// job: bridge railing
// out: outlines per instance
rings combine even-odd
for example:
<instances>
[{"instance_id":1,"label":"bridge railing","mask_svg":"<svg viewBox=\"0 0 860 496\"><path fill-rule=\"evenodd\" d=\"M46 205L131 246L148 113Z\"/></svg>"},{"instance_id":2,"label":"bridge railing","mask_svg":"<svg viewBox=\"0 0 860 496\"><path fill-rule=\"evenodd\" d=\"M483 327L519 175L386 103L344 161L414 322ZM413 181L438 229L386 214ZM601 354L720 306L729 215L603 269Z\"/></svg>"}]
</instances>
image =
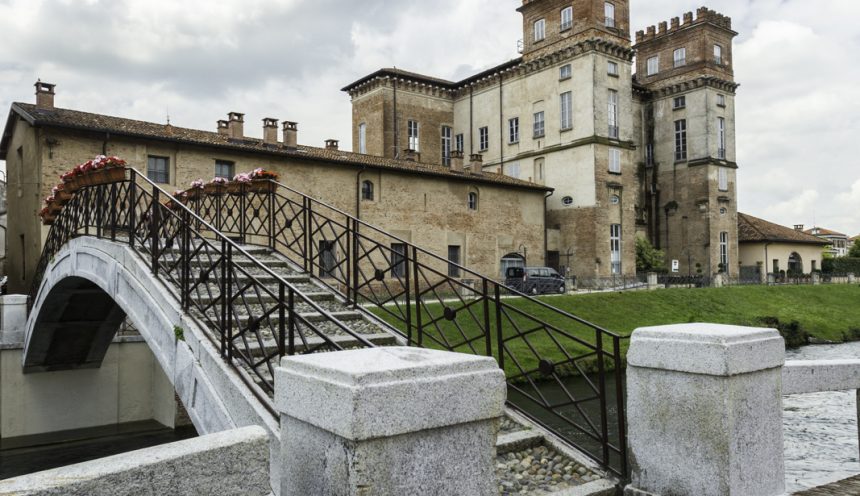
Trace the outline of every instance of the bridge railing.
<instances>
[{"instance_id":1,"label":"bridge railing","mask_svg":"<svg viewBox=\"0 0 860 496\"><path fill-rule=\"evenodd\" d=\"M367 223L350 214L301 193L285 185L271 181L269 188L240 189L237 194L213 195L197 194L186 206L220 233L249 243L266 245L282 254L327 285L357 309L399 333L412 345L495 357L507 375L510 404L616 473L627 474L624 404L622 374L612 374L623 367L621 337L590 322L556 308Z\"/></svg>"},{"instance_id":2,"label":"bridge railing","mask_svg":"<svg viewBox=\"0 0 860 496\"><path fill-rule=\"evenodd\" d=\"M95 236L129 244L147 264L154 275L160 279L174 292L182 307L215 331L215 344L220 347L222 356L234 365L265 405L274 413L270 398L273 392L274 372L280 356L338 350L346 347L374 347L372 343L346 325L289 281L255 258L238 244L182 204L174 201L168 193L135 170L128 169L125 181L89 186L77 191L52 224L35 275L30 295L30 306L35 302L46 270L55 254L70 240L79 236ZM335 333L347 338L334 338Z\"/></svg>"}]
</instances>

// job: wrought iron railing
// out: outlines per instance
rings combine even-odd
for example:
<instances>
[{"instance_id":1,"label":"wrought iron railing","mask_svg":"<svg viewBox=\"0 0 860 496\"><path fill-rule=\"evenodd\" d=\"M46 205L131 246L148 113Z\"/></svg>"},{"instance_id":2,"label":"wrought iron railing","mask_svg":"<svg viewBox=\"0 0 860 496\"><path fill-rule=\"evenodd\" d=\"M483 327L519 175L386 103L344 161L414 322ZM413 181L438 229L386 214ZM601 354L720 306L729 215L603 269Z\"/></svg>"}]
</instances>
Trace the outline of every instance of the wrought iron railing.
<instances>
[{"instance_id":1,"label":"wrought iron railing","mask_svg":"<svg viewBox=\"0 0 860 496\"><path fill-rule=\"evenodd\" d=\"M623 384L622 337L576 316L553 307L371 225L350 214L312 198L282 184L274 183L270 195L202 195L188 202L188 207L220 233L250 244L264 245L281 253L344 298L351 306L400 334L411 345L492 356L506 372L511 405L564 438L591 457L620 474L627 474Z\"/></svg>"},{"instance_id":2,"label":"wrought iron railing","mask_svg":"<svg viewBox=\"0 0 860 496\"><path fill-rule=\"evenodd\" d=\"M226 360L236 367L242 377L272 413L273 375L280 356L338 350L348 347L370 347L374 344L342 322L289 281L262 263L231 239L183 205L172 200L170 195L136 171L129 168L125 181L85 187L77 192L52 224L34 278L29 300L31 305L35 302L45 272L54 255L71 239L80 236L95 236L129 244L149 267L153 274L173 292L183 309L199 319L204 326L214 332L210 337ZM271 195L249 193L243 196L252 203ZM333 337L332 328L342 337ZM251 221L247 228L257 226Z\"/></svg>"}]
</instances>

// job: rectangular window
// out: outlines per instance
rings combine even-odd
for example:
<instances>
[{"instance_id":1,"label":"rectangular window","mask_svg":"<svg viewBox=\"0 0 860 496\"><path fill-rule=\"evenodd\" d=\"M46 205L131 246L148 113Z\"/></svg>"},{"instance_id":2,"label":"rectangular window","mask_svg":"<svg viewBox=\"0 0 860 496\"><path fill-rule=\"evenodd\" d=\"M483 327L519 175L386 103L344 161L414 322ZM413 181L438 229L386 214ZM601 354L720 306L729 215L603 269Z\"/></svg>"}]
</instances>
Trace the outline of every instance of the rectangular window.
<instances>
[{"instance_id":1,"label":"rectangular window","mask_svg":"<svg viewBox=\"0 0 860 496\"><path fill-rule=\"evenodd\" d=\"M722 116L717 119L718 139L718 158L725 160L726 158L726 135L725 120Z\"/></svg>"},{"instance_id":2,"label":"rectangular window","mask_svg":"<svg viewBox=\"0 0 860 496\"><path fill-rule=\"evenodd\" d=\"M509 119L509 144L519 143L519 119L520 118L517 117Z\"/></svg>"},{"instance_id":3,"label":"rectangular window","mask_svg":"<svg viewBox=\"0 0 860 496\"><path fill-rule=\"evenodd\" d=\"M687 159L687 133L686 120L677 120L675 123L675 161L682 161Z\"/></svg>"},{"instance_id":4,"label":"rectangular window","mask_svg":"<svg viewBox=\"0 0 860 496\"><path fill-rule=\"evenodd\" d=\"M568 130L573 128L572 93L571 92L566 92L560 95L561 117L561 130Z\"/></svg>"},{"instance_id":5,"label":"rectangular window","mask_svg":"<svg viewBox=\"0 0 860 496\"><path fill-rule=\"evenodd\" d=\"M215 160L215 172L214 176L229 179L227 180L232 180L235 175L235 165L233 161Z\"/></svg>"},{"instance_id":6,"label":"rectangular window","mask_svg":"<svg viewBox=\"0 0 860 496\"><path fill-rule=\"evenodd\" d=\"M726 105L726 100L725 95L721 94L717 94L717 105L720 107L725 107Z\"/></svg>"},{"instance_id":7,"label":"rectangular window","mask_svg":"<svg viewBox=\"0 0 860 496\"><path fill-rule=\"evenodd\" d=\"M570 79L572 76L572 67L569 63L565 65L561 66L560 69L559 79L562 80Z\"/></svg>"},{"instance_id":8,"label":"rectangular window","mask_svg":"<svg viewBox=\"0 0 860 496\"><path fill-rule=\"evenodd\" d=\"M720 250L720 256L721 272L727 272L729 267L728 235L728 232L720 232L719 238L720 240L719 248Z\"/></svg>"},{"instance_id":9,"label":"rectangular window","mask_svg":"<svg viewBox=\"0 0 860 496\"><path fill-rule=\"evenodd\" d=\"M366 131L366 125L367 124L363 123L359 125L359 148L358 152L362 154L367 154Z\"/></svg>"},{"instance_id":10,"label":"rectangular window","mask_svg":"<svg viewBox=\"0 0 860 496\"><path fill-rule=\"evenodd\" d=\"M448 276L457 278L461 276L461 273L459 265L461 264L461 247L456 245L448 245L448 261L450 262L448 266Z\"/></svg>"},{"instance_id":11,"label":"rectangular window","mask_svg":"<svg viewBox=\"0 0 860 496\"><path fill-rule=\"evenodd\" d=\"M773 273L777 274L780 272L779 267L779 260L777 259L773 259L772 261Z\"/></svg>"},{"instance_id":12,"label":"rectangular window","mask_svg":"<svg viewBox=\"0 0 860 496\"><path fill-rule=\"evenodd\" d=\"M152 181L156 183L166 184L169 183L169 157L148 156L147 173L147 177Z\"/></svg>"},{"instance_id":13,"label":"rectangular window","mask_svg":"<svg viewBox=\"0 0 860 496\"><path fill-rule=\"evenodd\" d=\"M543 181L545 177L545 173L544 168L545 162L544 158L539 158L534 161L534 176L537 181Z\"/></svg>"},{"instance_id":14,"label":"rectangular window","mask_svg":"<svg viewBox=\"0 0 860 496\"><path fill-rule=\"evenodd\" d=\"M608 127L609 137L617 139L619 137L618 120L618 92L614 90L609 90L608 97Z\"/></svg>"},{"instance_id":15,"label":"rectangular window","mask_svg":"<svg viewBox=\"0 0 860 496\"><path fill-rule=\"evenodd\" d=\"M722 55L722 47L719 45L714 45L714 60L717 65L721 65L723 64Z\"/></svg>"},{"instance_id":16,"label":"rectangular window","mask_svg":"<svg viewBox=\"0 0 860 496\"><path fill-rule=\"evenodd\" d=\"M534 114L534 121L533 132L534 138L540 138L545 136L545 125L544 112L542 111Z\"/></svg>"},{"instance_id":17,"label":"rectangular window","mask_svg":"<svg viewBox=\"0 0 860 496\"><path fill-rule=\"evenodd\" d=\"M518 162L510 162L505 165L506 175L515 178L520 179L520 166Z\"/></svg>"},{"instance_id":18,"label":"rectangular window","mask_svg":"<svg viewBox=\"0 0 860 496\"><path fill-rule=\"evenodd\" d=\"M537 42L542 41L545 37L545 19L540 19L534 23L534 41Z\"/></svg>"},{"instance_id":19,"label":"rectangular window","mask_svg":"<svg viewBox=\"0 0 860 496\"><path fill-rule=\"evenodd\" d=\"M610 148L608 152L609 164L609 173L621 174L621 150L616 148Z\"/></svg>"},{"instance_id":20,"label":"rectangular window","mask_svg":"<svg viewBox=\"0 0 860 496\"><path fill-rule=\"evenodd\" d=\"M442 126L441 131L441 142L442 162L444 166L450 166L451 160L452 132L452 128L448 126Z\"/></svg>"},{"instance_id":21,"label":"rectangular window","mask_svg":"<svg viewBox=\"0 0 860 496\"><path fill-rule=\"evenodd\" d=\"M479 130L479 151L487 151L489 147L489 132L488 127L481 127Z\"/></svg>"},{"instance_id":22,"label":"rectangular window","mask_svg":"<svg viewBox=\"0 0 860 496\"><path fill-rule=\"evenodd\" d=\"M405 276L406 272L406 245L402 243L393 243L391 246L391 276L396 278Z\"/></svg>"},{"instance_id":23,"label":"rectangular window","mask_svg":"<svg viewBox=\"0 0 860 496\"><path fill-rule=\"evenodd\" d=\"M718 187L720 191L728 191L729 188L728 183L728 170L721 166L718 170Z\"/></svg>"},{"instance_id":24,"label":"rectangular window","mask_svg":"<svg viewBox=\"0 0 860 496\"><path fill-rule=\"evenodd\" d=\"M612 224L610 227L610 246L611 274L621 274L622 265L621 262L621 224Z\"/></svg>"},{"instance_id":25,"label":"rectangular window","mask_svg":"<svg viewBox=\"0 0 860 496\"><path fill-rule=\"evenodd\" d=\"M617 63L613 61L608 61L607 67L607 71L608 75L613 76L618 76L619 74L619 67Z\"/></svg>"},{"instance_id":26,"label":"rectangular window","mask_svg":"<svg viewBox=\"0 0 860 496\"><path fill-rule=\"evenodd\" d=\"M408 122L408 148L416 152L420 152L419 145L420 147L419 138L419 122L410 120Z\"/></svg>"},{"instance_id":27,"label":"rectangular window","mask_svg":"<svg viewBox=\"0 0 860 496\"><path fill-rule=\"evenodd\" d=\"M457 134L455 137L455 148L457 151L462 153L464 150L464 134L460 133L462 134Z\"/></svg>"},{"instance_id":28,"label":"rectangular window","mask_svg":"<svg viewBox=\"0 0 860 496\"><path fill-rule=\"evenodd\" d=\"M679 48L674 51L673 59L674 61L674 67L677 68L686 65L686 48Z\"/></svg>"},{"instance_id":29,"label":"rectangular window","mask_svg":"<svg viewBox=\"0 0 860 496\"><path fill-rule=\"evenodd\" d=\"M686 104L686 97L684 96L678 96L680 97L675 97L673 100L673 109L678 109L685 108Z\"/></svg>"},{"instance_id":30,"label":"rectangular window","mask_svg":"<svg viewBox=\"0 0 860 496\"><path fill-rule=\"evenodd\" d=\"M560 30L564 31L572 28L573 24L573 7L565 7L561 12L561 19Z\"/></svg>"},{"instance_id":31,"label":"rectangular window","mask_svg":"<svg viewBox=\"0 0 860 496\"><path fill-rule=\"evenodd\" d=\"M615 14L615 5L609 2L605 2L605 26L612 28L616 27Z\"/></svg>"},{"instance_id":32,"label":"rectangular window","mask_svg":"<svg viewBox=\"0 0 860 496\"><path fill-rule=\"evenodd\" d=\"M655 56L647 59L647 75L649 76L657 74L659 71L659 56Z\"/></svg>"}]
</instances>

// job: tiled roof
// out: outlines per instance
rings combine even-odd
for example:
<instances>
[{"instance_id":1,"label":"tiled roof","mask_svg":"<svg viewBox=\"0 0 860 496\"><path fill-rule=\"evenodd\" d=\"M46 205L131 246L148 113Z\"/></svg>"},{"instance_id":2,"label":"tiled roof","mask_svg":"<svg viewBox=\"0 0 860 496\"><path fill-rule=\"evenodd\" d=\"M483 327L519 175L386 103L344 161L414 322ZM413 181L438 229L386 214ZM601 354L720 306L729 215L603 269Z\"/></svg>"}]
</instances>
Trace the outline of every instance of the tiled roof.
<instances>
[{"instance_id":1,"label":"tiled roof","mask_svg":"<svg viewBox=\"0 0 860 496\"><path fill-rule=\"evenodd\" d=\"M90 113L66 109L39 110L34 104L13 103L7 127L8 132L13 118L12 113L17 113L32 125L100 132L108 132L113 135L173 142L192 145L209 146L239 151L252 152L300 159L441 177L452 180L505 185L513 187L547 191L551 188L499 174L487 172L475 175L468 172L457 172L443 166L328 149L300 145L294 149L278 145L266 144L260 139L250 138L236 139L218 133ZM0 146L0 158L5 158L8 136L4 136Z\"/></svg>"},{"instance_id":2,"label":"tiled roof","mask_svg":"<svg viewBox=\"0 0 860 496\"><path fill-rule=\"evenodd\" d=\"M342 91L348 92L361 85L380 77L397 77L444 88L452 90L462 87L470 83L497 72L503 70L519 65L523 60L522 57L513 59L488 69L460 81L456 82L394 68L384 68L374 72L342 88Z\"/></svg>"},{"instance_id":3,"label":"tiled roof","mask_svg":"<svg viewBox=\"0 0 860 496\"><path fill-rule=\"evenodd\" d=\"M810 244L827 245L828 242L820 238L780 225L746 214L738 213L738 239L740 243L761 242L780 242Z\"/></svg>"},{"instance_id":4,"label":"tiled roof","mask_svg":"<svg viewBox=\"0 0 860 496\"><path fill-rule=\"evenodd\" d=\"M820 227L816 227L811 229L805 230L804 233L812 235L821 236L847 237L848 235Z\"/></svg>"}]
</instances>

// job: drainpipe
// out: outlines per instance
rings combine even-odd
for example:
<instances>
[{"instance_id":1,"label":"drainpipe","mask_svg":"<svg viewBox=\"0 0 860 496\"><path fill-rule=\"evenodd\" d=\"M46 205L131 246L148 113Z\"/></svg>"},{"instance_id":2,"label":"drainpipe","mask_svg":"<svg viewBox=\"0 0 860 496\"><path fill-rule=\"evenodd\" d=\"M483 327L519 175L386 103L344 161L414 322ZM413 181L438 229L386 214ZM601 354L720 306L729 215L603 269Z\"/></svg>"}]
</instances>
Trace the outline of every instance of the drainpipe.
<instances>
[{"instance_id":1,"label":"drainpipe","mask_svg":"<svg viewBox=\"0 0 860 496\"><path fill-rule=\"evenodd\" d=\"M546 266L547 262L548 246L547 223L548 211L547 203L549 198L554 195L554 190L545 195L544 208L544 265Z\"/></svg>"},{"instance_id":2,"label":"drainpipe","mask_svg":"<svg viewBox=\"0 0 860 496\"><path fill-rule=\"evenodd\" d=\"M397 107L397 77L396 73L393 82L393 101L394 123L394 142L395 149L394 154L394 158L398 160L400 152L399 137L399 125Z\"/></svg>"},{"instance_id":3,"label":"drainpipe","mask_svg":"<svg viewBox=\"0 0 860 496\"><path fill-rule=\"evenodd\" d=\"M499 172L504 175L504 131L503 100L503 73L499 73L499 102L500 136L500 167Z\"/></svg>"},{"instance_id":4,"label":"drainpipe","mask_svg":"<svg viewBox=\"0 0 860 496\"><path fill-rule=\"evenodd\" d=\"M103 142L102 149L102 155L107 155L107 146L110 139L110 132L106 132L105 134L105 138Z\"/></svg>"},{"instance_id":5,"label":"drainpipe","mask_svg":"<svg viewBox=\"0 0 860 496\"><path fill-rule=\"evenodd\" d=\"M469 108L470 112L469 116L469 120L470 134L469 132L470 140L470 155L474 153L474 134L473 111L473 97L474 89L472 85L470 85L470 94L469 99L470 106Z\"/></svg>"}]
</instances>

